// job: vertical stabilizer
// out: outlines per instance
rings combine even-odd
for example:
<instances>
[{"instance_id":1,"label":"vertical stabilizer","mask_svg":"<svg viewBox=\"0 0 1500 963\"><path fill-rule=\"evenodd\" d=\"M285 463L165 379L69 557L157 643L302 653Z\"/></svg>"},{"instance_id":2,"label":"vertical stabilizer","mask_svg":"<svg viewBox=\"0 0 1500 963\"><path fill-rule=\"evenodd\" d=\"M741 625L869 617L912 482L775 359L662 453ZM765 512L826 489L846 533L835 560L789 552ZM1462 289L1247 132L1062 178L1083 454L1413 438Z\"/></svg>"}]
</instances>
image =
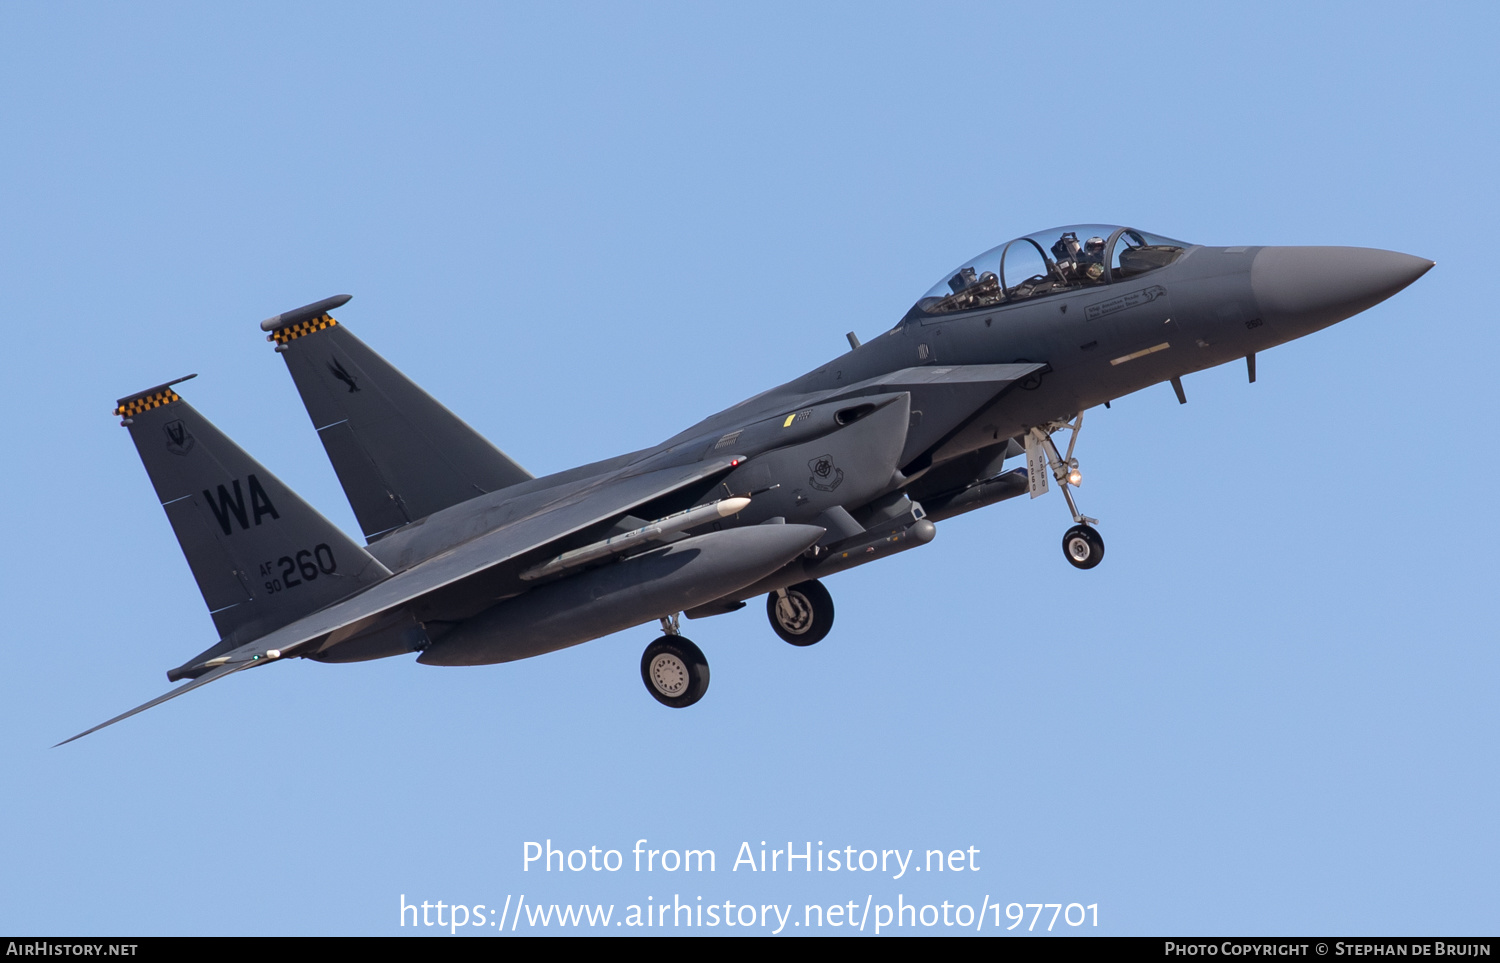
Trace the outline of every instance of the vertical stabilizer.
<instances>
[{"instance_id":1,"label":"vertical stabilizer","mask_svg":"<svg viewBox=\"0 0 1500 963\"><path fill-rule=\"evenodd\" d=\"M122 416L221 636L220 647L227 648L253 640L303 616L349 596L390 575L388 570L204 418L172 389L181 379L119 400L115 413Z\"/></svg>"},{"instance_id":2,"label":"vertical stabilizer","mask_svg":"<svg viewBox=\"0 0 1500 963\"><path fill-rule=\"evenodd\" d=\"M349 300L342 295L285 313L262 324L284 359L366 538L370 539L468 499L531 479L530 474L330 317L327 311Z\"/></svg>"}]
</instances>

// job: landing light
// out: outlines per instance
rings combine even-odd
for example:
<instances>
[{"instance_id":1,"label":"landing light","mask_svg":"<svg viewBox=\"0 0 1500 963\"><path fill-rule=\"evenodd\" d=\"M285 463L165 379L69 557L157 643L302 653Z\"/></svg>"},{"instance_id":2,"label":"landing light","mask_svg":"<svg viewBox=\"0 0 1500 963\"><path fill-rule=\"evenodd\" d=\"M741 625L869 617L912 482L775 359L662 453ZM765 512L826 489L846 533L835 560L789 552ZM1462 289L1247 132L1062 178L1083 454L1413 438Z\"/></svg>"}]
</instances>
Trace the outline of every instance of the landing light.
<instances>
[{"instance_id":1,"label":"landing light","mask_svg":"<svg viewBox=\"0 0 1500 963\"><path fill-rule=\"evenodd\" d=\"M1068 481L1070 485L1077 487L1081 485L1081 471L1074 469L1068 474Z\"/></svg>"}]
</instances>

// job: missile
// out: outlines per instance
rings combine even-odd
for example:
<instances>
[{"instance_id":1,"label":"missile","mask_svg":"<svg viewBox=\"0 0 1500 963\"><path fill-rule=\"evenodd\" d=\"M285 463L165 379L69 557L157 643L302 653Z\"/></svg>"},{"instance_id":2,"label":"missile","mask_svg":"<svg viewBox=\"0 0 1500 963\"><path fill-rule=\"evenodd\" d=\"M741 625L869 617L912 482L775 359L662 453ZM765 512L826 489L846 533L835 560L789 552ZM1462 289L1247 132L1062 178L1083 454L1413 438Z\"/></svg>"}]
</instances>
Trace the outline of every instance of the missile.
<instances>
[{"instance_id":1,"label":"missile","mask_svg":"<svg viewBox=\"0 0 1500 963\"><path fill-rule=\"evenodd\" d=\"M761 524L710 532L658 547L613 564L554 581L497 604L452 629L423 651L417 661L426 665L478 665L513 661L575 645L710 602L785 567L788 561L802 554L825 534L823 527L793 524Z\"/></svg>"},{"instance_id":2,"label":"missile","mask_svg":"<svg viewBox=\"0 0 1500 963\"><path fill-rule=\"evenodd\" d=\"M560 554L549 561L524 571L520 576L522 580L531 581L591 563L667 535L693 528L700 524L737 514L750 504L749 497L735 496L666 516L639 528Z\"/></svg>"}]
</instances>

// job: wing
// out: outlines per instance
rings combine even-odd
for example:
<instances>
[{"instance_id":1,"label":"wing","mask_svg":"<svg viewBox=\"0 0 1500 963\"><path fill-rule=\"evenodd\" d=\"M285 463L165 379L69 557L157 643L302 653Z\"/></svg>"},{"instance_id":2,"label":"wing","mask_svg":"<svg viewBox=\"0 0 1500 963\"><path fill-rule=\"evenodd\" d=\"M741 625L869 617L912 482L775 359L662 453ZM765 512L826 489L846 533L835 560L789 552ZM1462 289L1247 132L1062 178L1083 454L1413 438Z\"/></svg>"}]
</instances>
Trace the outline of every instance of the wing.
<instances>
[{"instance_id":1,"label":"wing","mask_svg":"<svg viewBox=\"0 0 1500 963\"><path fill-rule=\"evenodd\" d=\"M336 633L343 639L424 595L476 578L510 562L528 563L552 552L570 536L621 517L634 508L687 489L694 490L731 471L742 459L727 457L636 474L624 469L590 480L518 519L387 578L349 597L288 623L252 641L225 651L222 646L210 649L196 662L173 671L175 678L193 677L193 681L65 741L69 742L242 669L275 661L283 657L310 653Z\"/></svg>"},{"instance_id":2,"label":"wing","mask_svg":"<svg viewBox=\"0 0 1500 963\"><path fill-rule=\"evenodd\" d=\"M529 563L533 558L555 552L568 537L619 518L635 507L709 481L732 470L740 459L724 458L627 477L610 475L547 505L544 509L480 536L418 564L355 596L282 628L230 655L243 659L274 649L287 656L310 648L336 631L375 619L422 596L483 576L508 563Z\"/></svg>"}]
</instances>

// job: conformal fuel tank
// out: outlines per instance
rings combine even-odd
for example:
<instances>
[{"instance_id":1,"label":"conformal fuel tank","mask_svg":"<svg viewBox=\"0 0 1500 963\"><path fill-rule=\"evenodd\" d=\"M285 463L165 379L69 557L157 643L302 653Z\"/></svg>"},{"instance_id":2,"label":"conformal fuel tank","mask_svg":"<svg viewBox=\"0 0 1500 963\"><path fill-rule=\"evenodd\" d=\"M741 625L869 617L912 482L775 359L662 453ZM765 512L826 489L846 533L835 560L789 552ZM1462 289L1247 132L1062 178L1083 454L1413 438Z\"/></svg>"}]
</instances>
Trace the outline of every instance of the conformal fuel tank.
<instances>
[{"instance_id":1,"label":"conformal fuel tank","mask_svg":"<svg viewBox=\"0 0 1500 963\"><path fill-rule=\"evenodd\" d=\"M758 580L781 567L817 542L826 530L812 525L764 524L701 535L542 586L494 606L455 628L424 651L417 661L431 665L480 665L518 660L581 643L704 604Z\"/></svg>"}]
</instances>

